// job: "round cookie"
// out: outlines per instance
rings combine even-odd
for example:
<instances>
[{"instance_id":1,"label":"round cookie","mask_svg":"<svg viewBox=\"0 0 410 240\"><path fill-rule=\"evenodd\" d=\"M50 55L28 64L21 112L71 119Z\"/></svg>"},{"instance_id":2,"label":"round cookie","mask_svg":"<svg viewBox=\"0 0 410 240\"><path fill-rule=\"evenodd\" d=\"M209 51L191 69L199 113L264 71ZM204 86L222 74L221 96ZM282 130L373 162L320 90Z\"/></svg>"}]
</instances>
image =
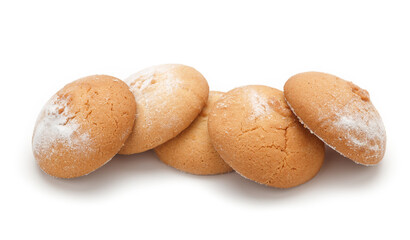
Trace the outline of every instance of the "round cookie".
<instances>
[{"instance_id":1,"label":"round cookie","mask_svg":"<svg viewBox=\"0 0 410 240\"><path fill-rule=\"evenodd\" d=\"M384 155L386 146L386 135L384 126L381 117L371 102L368 92L364 90L352 83L329 74L317 72L305 72L291 77L285 84L284 91L287 102L293 111L299 118L303 124L328 145L343 155L351 159L357 163L365 165L374 165L381 161Z\"/></svg>"},{"instance_id":2,"label":"round cookie","mask_svg":"<svg viewBox=\"0 0 410 240\"><path fill-rule=\"evenodd\" d=\"M52 176L63 178L71 178L85 175L99 168L111 159L121 148L132 130L136 112L136 105L133 94L129 91L129 87L119 79L104 75L94 75L77 80L67 85L55 94L45 105L39 115L35 126L32 141L32 148L35 159L42 170Z\"/></svg>"},{"instance_id":3,"label":"round cookie","mask_svg":"<svg viewBox=\"0 0 410 240\"><path fill-rule=\"evenodd\" d=\"M230 91L222 96L209 113L208 126L211 142L224 161L237 172L247 178L259 183L278 188L288 188L302 184L314 177L320 169L324 159L324 143L302 126L286 104L283 93L276 89L265 86L244 86Z\"/></svg>"},{"instance_id":4,"label":"round cookie","mask_svg":"<svg viewBox=\"0 0 410 240\"><path fill-rule=\"evenodd\" d=\"M208 116L210 109L223 94L222 92L211 91L209 94L208 101L200 114L191 125L177 136L169 141L155 148L155 152L164 163L175 168L188 173L202 175L208 175L226 173L232 171L232 168L227 165L215 150L210 141L208 130Z\"/></svg>"},{"instance_id":5,"label":"round cookie","mask_svg":"<svg viewBox=\"0 0 410 240\"><path fill-rule=\"evenodd\" d=\"M178 64L166 64L147 68L131 76L125 80L128 85L135 96L137 107L137 116L132 133L119 153L122 154L132 154L142 152L154 148L176 136L191 124L201 111L207 100L209 89L207 81L198 71L191 67Z\"/></svg>"}]
</instances>

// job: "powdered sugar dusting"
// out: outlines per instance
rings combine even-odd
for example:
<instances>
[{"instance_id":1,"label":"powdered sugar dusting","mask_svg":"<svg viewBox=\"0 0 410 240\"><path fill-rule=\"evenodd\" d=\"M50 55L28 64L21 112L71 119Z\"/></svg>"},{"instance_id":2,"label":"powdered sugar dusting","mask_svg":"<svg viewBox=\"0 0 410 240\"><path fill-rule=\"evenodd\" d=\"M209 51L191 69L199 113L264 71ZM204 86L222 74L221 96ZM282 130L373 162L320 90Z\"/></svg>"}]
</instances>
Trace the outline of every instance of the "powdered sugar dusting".
<instances>
[{"instance_id":1,"label":"powdered sugar dusting","mask_svg":"<svg viewBox=\"0 0 410 240\"><path fill-rule=\"evenodd\" d=\"M170 97L174 94L176 90L180 88L182 82L175 73L174 69L179 65L171 64L163 64L165 65L152 66L130 76L125 81L129 86L135 97L137 104L137 122L143 122L143 127L148 129L152 127L154 119L153 120L153 115L162 115L170 110L169 101ZM172 114L173 118L168 119L162 126L165 128L171 128L176 126L181 120ZM144 121L139 118L142 111L146 112Z\"/></svg>"},{"instance_id":2,"label":"powdered sugar dusting","mask_svg":"<svg viewBox=\"0 0 410 240\"><path fill-rule=\"evenodd\" d=\"M217 109L226 108L228 107L226 103L222 101L218 102L215 106Z\"/></svg>"},{"instance_id":3,"label":"powdered sugar dusting","mask_svg":"<svg viewBox=\"0 0 410 240\"><path fill-rule=\"evenodd\" d=\"M267 116L271 115L269 113L272 111L268 103L268 99L265 98L260 95L256 90L252 89L250 89L250 91L248 94L251 107L252 111L252 113L250 116L251 119L255 119L260 117L263 116Z\"/></svg>"},{"instance_id":4,"label":"powdered sugar dusting","mask_svg":"<svg viewBox=\"0 0 410 240\"><path fill-rule=\"evenodd\" d=\"M84 133L73 137L80 126L74 117L74 114L71 112L66 99L62 99L54 96L43 108L37 121L33 136L33 152L37 155L41 154L54 153L53 144L58 143L62 143L67 148L71 150L81 150L87 147L90 141L90 137L88 133Z\"/></svg>"},{"instance_id":5,"label":"powdered sugar dusting","mask_svg":"<svg viewBox=\"0 0 410 240\"><path fill-rule=\"evenodd\" d=\"M353 147L365 147L376 154L383 152L381 146L385 146L385 129L381 118L374 107L370 103L357 100L352 100L336 113L336 118L334 124L346 134L348 140L347 144Z\"/></svg>"},{"instance_id":6,"label":"powdered sugar dusting","mask_svg":"<svg viewBox=\"0 0 410 240\"><path fill-rule=\"evenodd\" d=\"M157 83L162 83L167 89L174 87L177 82L172 70L177 66L169 64L165 64L163 65L153 66L145 69L132 75L128 77L125 81L130 87L132 91L144 93L146 88L152 84L156 84L156 81L161 80ZM135 96L138 97L138 95Z\"/></svg>"},{"instance_id":7,"label":"powdered sugar dusting","mask_svg":"<svg viewBox=\"0 0 410 240\"><path fill-rule=\"evenodd\" d=\"M384 126L382 121L376 110L373 107L372 113L374 120L379 126L375 127L374 123L370 124L374 128L378 129L379 135L375 138L381 140L380 144L381 146L385 145L385 135L386 137ZM286 100L287 103L293 113L298 119L303 126L308 129L311 133L317 137L329 147L345 157L348 157L343 153L341 152L322 138L309 128L309 126L305 124L303 120L297 115L293 108L291 104ZM350 117L343 116L342 111L338 111L337 115L339 120L335 122L342 128L346 130L350 126L355 125ZM355 145L360 146L365 146L367 145L362 143L364 142L359 140L354 136L351 141L347 143L351 147ZM375 157L380 157L380 147L374 145L369 148L372 152L376 152ZM353 160L355 163L367 166L372 166L375 164L367 164ZM359 118L364 119L361 117L355 117L356 119ZM363 127L363 124L357 124ZM347 137L351 137L351 131L349 136ZM369 142L367 139L365 142ZM368 158L372 156L370 155Z\"/></svg>"}]
</instances>

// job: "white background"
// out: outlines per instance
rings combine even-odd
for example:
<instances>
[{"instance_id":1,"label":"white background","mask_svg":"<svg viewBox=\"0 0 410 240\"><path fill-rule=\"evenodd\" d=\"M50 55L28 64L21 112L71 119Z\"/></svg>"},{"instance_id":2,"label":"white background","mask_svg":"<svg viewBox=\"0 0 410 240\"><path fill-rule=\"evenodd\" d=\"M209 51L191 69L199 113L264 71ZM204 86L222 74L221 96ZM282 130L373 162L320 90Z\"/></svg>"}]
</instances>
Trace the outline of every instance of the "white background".
<instances>
[{"instance_id":1,"label":"white background","mask_svg":"<svg viewBox=\"0 0 410 240\"><path fill-rule=\"evenodd\" d=\"M311 239L409 239L410 190L409 126L410 8L405 1L232 1L67 1L63 4L56 1L2 1L0 5L1 141L0 194L0 239L221 239L284 239L288 238ZM250 84L262 84L281 89L288 78L296 73L313 70L331 73L353 82L369 91L372 101L382 116L387 130L387 151L383 162L375 167L359 166L329 150L322 169L313 180L296 188L280 190L262 186L242 178L235 173L216 176L195 176L179 172L161 163L152 152L125 157L117 157L97 171L85 177L71 180L54 179L42 173L36 164L31 152L31 137L36 117L44 103L58 90L71 81L91 74L109 74L122 79L145 67L164 63L180 63L193 66L205 76L213 90L227 91L235 87Z\"/></svg>"}]
</instances>

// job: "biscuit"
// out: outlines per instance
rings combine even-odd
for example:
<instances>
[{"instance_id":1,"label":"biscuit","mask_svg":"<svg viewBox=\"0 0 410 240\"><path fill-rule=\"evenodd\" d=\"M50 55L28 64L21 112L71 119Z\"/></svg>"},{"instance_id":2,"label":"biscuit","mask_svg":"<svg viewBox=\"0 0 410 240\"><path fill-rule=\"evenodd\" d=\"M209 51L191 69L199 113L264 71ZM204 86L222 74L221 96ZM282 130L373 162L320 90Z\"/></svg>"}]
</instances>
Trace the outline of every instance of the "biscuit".
<instances>
[{"instance_id":1,"label":"biscuit","mask_svg":"<svg viewBox=\"0 0 410 240\"><path fill-rule=\"evenodd\" d=\"M214 104L224 93L212 91L209 94L208 101L200 114L191 125L177 136L169 141L155 148L155 152L159 156L160 160L168 165L185 172L200 175L208 175L226 173L232 171L232 168L227 165L215 150L210 141L208 131L208 115L210 109Z\"/></svg>"},{"instance_id":2,"label":"biscuit","mask_svg":"<svg viewBox=\"0 0 410 240\"><path fill-rule=\"evenodd\" d=\"M50 175L61 178L72 178L85 175L99 168L111 159L121 148L132 130L136 112L136 105L134 97L125 83L114 77L103 75L94 75L77 80L67 85L55 94L45 105L40 113L35 126L32 141L32 148L35 159L42 170Z\"/></svg>"},{"instance_id":3,"label":"biscuit","mask_svg":"<svg viewBox=\"0 0 410 240\"><path fill-rule=\"evenodd\" d=\"M208 127L211 141L216 150L228 165L241 175L256 182L278 188L288 188L302 184L314 177L320 169L324 159L324 143L302 126L286 104L283 93L276 89L265 86L257 86L253 85L233 89L220 98L211 110L208 121Z\"/></svg>"},{"instance_id":4,"label":"biscuit","mask_svg":"<svg viewBox=\"0 0 410 240\"><path fill-rule=\"evenodd\" d=\"M291 77L285 84L284 91L287 102L294 112L309 130L338 152L357 163L365 165L374 165L381 161L384 155L386 146L386 135L384 126L381 117L371 102L368 92L364 90L352 83L329 74L317 72L305 72Z\"/></svg>"},{"instance_id":5,"label":"biscuit","mask_svg":"<svg viewBox=\"0 0 410 240\"><path fill-rule=\"evenodd\" d=\"M209 89L206 79L194 68L178 64L167 64L150 67L130 76L126 81L135 96L137 107L137 115L133 131L126 143L119 153L122 154L132 154L142 152L154 148L176 136L191 124L201 111L207 100Z\"/></svg>"}]
</instances>

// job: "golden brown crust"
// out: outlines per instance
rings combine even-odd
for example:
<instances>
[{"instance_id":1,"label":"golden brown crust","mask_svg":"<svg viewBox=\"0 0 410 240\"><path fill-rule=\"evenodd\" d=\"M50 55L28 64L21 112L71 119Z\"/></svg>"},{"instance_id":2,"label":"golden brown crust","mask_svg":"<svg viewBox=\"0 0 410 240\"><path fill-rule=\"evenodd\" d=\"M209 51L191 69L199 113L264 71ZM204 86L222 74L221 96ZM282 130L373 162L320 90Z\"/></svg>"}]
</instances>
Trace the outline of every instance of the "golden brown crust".
<instances>
[{"instance_id":1,"label":"golden brown crust","mask_svg":"<svg viewBox=\"0 0 410 240\"><path fill-rule=\"evenodd\" d=\"M324 144L300 124L287 105L282 92L276 89L264 86L246 86L231 90L222 97L214 106L209 114L208 125L211 142L222 158L236 171L245 177L262 184L280 188L287 188L299 185L309 180L315 176L323 163L324 155Z\"/></svg>"},{"instance_id":2,"label":"golden brown crust","mask_svg":"<svg viewBox=\"0 0 410 240\"><path fill-rule=\"evenodd\" d=\"M168 165L185 172L201 175L208 175L226 173L232 171L232 168L227 165L215 150L210 142L207 123L209 111L217 100L224 94L220 92L210 91L208 101L202 111L191 125L177 136L169 141L155 148L156 153L162 161Z\"/></svg>"},{"instance_id":3,"label":"golden brown crust","mask_svg":"<svg viewBox=\"0 0 410 240\"><path fill-rule=\"evenodd\" d=\"M137 104L137 116L132 133L119 154L132 154L142 152L154 148L176 136L191 124L201 111L207 100L209 89L206 79L194 68L178 64L165 64L151 67L143 70L129 77L126 81L135 96Z\"/></svg>"},{"instance_id":4,"label":"golden brown crust","mask_svg":"<svg viewBox=\"0 0 410 240\"><path fill-rule=\"evenodd\" d=\"M114 77L103 75L95 75L80 79L69 84L55 94L44 107L37 121L33 136L33 153L39 165L43 171L53 176L63 178L71 178L85 175L99 168L112 158L120 149L131 132L135 118L136 108L134 97L125 83Z\"/></svg>"},{"instance_id":5,"label":"golden brown crust","mask_svg":"<svg viewBox=\"0 0 410 240\"><path fill-rule=\"evenodd\" d=\"M332 75L318 72L305 72L291 77L286 83L284 89L285 96L288 103L295 113L305 125L310 130L330 146L345 156L360 164L369 165L377 164L384 157L386 142L386 136L383 123L379 114L371 102L368 92L351 83Z\"/></svg>"}]
</instances>

